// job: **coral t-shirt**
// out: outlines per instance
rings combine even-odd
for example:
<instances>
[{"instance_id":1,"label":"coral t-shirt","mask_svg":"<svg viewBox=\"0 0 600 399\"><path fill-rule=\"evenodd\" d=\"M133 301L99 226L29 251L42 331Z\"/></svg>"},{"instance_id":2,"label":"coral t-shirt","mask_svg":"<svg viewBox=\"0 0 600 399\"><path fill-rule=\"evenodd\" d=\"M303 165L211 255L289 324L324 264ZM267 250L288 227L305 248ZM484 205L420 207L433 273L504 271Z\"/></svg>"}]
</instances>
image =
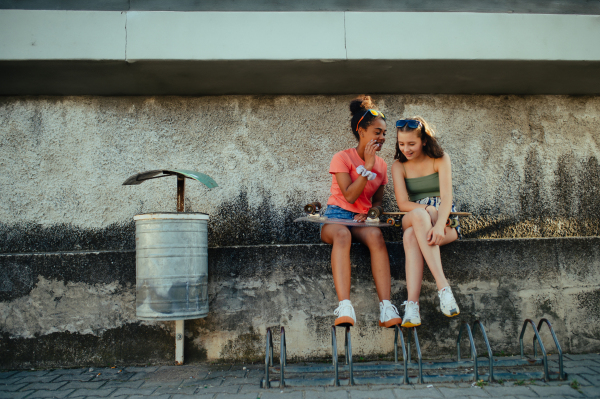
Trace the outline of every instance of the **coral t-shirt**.
<instances>
[{"instance_id":1,"label":"coral t-shirt","mask_svg":"<svg viewBox=\"0 0 600 399\"><path fill-rule=\"evenodd\" d=\"M368 181L363 191L354 204L350 204L345 198L337 182L335 174L340 172L349 174L353 183L360 175L355 171L357 167L366 163L361 159L354 147L335 154L331 162L329 171L332 175L331 195L327 203L329 205L336 205L346 210L357 213L367 213L372 206L371 199L380 186L387 184L388 180L387 175L387 163L381 158L376 156L374 165L372 172L376 173L377 177L373 180Z\"/></svg>"}]
</instances>

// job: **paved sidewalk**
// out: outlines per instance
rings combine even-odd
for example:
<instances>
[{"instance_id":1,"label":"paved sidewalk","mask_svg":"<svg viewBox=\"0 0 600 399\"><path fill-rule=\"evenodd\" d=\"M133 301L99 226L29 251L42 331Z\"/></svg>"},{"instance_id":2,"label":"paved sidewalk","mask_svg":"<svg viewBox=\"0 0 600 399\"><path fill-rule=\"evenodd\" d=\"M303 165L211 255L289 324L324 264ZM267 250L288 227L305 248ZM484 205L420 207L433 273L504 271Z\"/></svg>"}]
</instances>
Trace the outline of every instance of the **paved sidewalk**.
<instances>
[{"instance_id":1,"label":"paved sidewalk","mask_svg":"<svg viewBox=\"0 0 600 399\"><path fill-rule=\"evenodd\" d=\"M596 354L564 355L565 372L569 373L569 381L554 382L532 381L511 381L474 386L470 383L449 383L430 385L385 385L342 387L287 388L266 390L258 387L264 373L264 365L200 365L111 368L89 368L23 371L0 371L0 397L13 399L58 398L183 399L199 398L206 399L258 399L282 398L297 399L321 398L344 399L413 398L467 398L471 397L518 398L600 398L600 355Z\"/></svg>"}]
</instances>

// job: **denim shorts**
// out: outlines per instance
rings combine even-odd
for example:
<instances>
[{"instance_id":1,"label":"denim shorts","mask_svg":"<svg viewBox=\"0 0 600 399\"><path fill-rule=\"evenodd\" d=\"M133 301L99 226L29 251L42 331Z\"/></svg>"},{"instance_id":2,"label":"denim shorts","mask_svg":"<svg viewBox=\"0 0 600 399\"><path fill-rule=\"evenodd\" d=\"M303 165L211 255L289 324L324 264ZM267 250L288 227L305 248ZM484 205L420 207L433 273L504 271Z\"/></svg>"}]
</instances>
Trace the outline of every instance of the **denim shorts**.
<instances>
[{"instance_id":1,"label":"denim shorts","mask_svg":"<svg viewBox=\"0 0 600 399\"><path fill-rule=\"evenodd\" d=\"M328 205L323 216L327 216L328 218L345 219L353 220L356 213L346 210L338 206L334 205ZM320 223L320 237L322 232L323 223ZM346 226L351 230L352 226Z\"/></svg>"},{"instance_id":2,"label":"denim shorts","mask_svg":"<svg viewBox=\"0 0 600 399\"><path fill-rule=\"evenodd\" d=\"M421 204L434 206L437 210L441 204L440 197L427 197L416 201L414 202ZM460 224L454 229L456 229L458 236L459 241L462 237ZM456 208L454 202L452 205L451 212L456 212ZM458 221L458 216L454 215L450 215L450 219L457 219Z\"/></svg>"}]
</instances>

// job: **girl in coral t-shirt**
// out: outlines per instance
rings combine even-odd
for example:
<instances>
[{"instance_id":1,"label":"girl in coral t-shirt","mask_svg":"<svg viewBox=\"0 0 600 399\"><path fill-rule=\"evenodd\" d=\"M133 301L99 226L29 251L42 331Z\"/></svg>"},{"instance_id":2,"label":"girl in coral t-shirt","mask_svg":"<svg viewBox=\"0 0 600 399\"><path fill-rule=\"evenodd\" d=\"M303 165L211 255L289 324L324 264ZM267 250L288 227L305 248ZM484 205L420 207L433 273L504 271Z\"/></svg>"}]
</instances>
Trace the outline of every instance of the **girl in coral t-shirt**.
<instances>
[{"instance_id":1,"label":"girl in coral t-shirt","mask_svg":"<svg viewBox=\"0 0 600 399\"><path fill-rule=\"evenodd\" d=\"M356 316L350 300L350 283L351 279L350 250L353 239L366 245L371 252L371 267L380 303L379 327L392 327L402 322L394 305L390 301L391 279L388 253L380 228L361 225L366 219L369 208L381 205L385 186L387 182L387 163L375 154L383 146L387 129L384 114L374 109L374 104L369 96L361 96L350 103L352 131L358 141L357 147L348 149L335 154L331 162L329 171L332 175L331 194L325 215L332 218L352 219L357 222L357 227L334 224L322 225L321 240L333 246L331 257L333 277L340 306L333 312L337 317L334 325L353 326L356 322Z\"/></svg>"}]
</instances>

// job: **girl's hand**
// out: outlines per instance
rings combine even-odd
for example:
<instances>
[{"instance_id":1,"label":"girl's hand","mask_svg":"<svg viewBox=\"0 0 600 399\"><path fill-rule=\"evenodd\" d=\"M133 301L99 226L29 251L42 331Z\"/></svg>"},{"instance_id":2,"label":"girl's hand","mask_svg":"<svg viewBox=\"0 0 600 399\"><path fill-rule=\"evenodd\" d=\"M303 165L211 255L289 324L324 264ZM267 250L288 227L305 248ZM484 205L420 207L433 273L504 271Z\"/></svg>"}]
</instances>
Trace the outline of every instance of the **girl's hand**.
<instances>
[{"instance_id":1,"label":"girl's hand","mask_svg":"<svg viewBox=\"0 0 600 399\"><path fill-rule=\"evenodd\" d=\"M370 171L371 171L374 166L375 160L375 156L378 146L376 140L370 140L366 145L364 154L365 160L365 168Z\"/></svg>"},{"instance_id":2,"label":"girl's hand","mask_svg":"<svg viewBox=\"0 0 600 399\"><path fill-rule=\"evenodd\" d=\"M437 222L438 217L438 213L437 209L433 206L428 206L426 210L430 216L431 218L432 224L434 227Z\"/></svg>"},{"instance_id":3,"label":"girl's hand","mask_svg":"<svg viewBox=\"0 0 600 399\"><path fill-rule=\"evenodd\" d=\"M354 220L358 222L364 222L367 218L367 214L357 214L354 216Z\"/></svg>"},{"instance_id":4,"label":"girl's hand","mask_svg":"<svg viewBox=\"0 0 600 399\"><path fill-rule=\"evenodd\" d=\"M435 225L428 231L427 236L428 245L432 246L435 245L440 245L443 240L445 236L445 226L441 226Z\"/></svg>"}]
</instances>

